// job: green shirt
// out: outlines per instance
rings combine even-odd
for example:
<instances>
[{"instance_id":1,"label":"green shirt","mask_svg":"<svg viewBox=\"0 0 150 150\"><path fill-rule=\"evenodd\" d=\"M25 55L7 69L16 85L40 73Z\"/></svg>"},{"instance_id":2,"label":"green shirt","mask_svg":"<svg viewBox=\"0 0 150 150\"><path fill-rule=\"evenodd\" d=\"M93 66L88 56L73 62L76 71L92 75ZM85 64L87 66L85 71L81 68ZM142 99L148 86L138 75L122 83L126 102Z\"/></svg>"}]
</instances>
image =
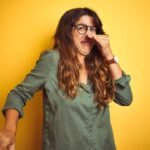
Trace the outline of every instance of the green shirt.
<instances>
[{"instance_id":1,"label":"green shirt","mask_svg":"<svg viewBox=\"0 0 150 150\"><path fill-rule=\"evenodd\" d=\"M63 90L58 88L58 84L57 73L59 57L59 52L55 50L48 50L41 54L34 67L29 74L27 74L23 81L19 84L13 89L9 93L5 105L3 109L3 114L7 109L12 108L16 109L19 113L21 118L23 115L23 109L28 99L31 99L35 92L41 89L43 90L44 108L44 121L43 144L43 150L115 150L116 148L112 129L110 120L109 105L108 105L102 110L96 109L96 102L94 102L94 95L92 89L92 85L89 81L87 84L80 83L78 90L79 92L74 100L69 99L65 94ZM120 105L125 106L130 105L132 101L132 94L131 89L129 83L131 77L123 72L123 76L120 78L114 81L116 89L114 102Z\"/></svg>"}]
</instances>

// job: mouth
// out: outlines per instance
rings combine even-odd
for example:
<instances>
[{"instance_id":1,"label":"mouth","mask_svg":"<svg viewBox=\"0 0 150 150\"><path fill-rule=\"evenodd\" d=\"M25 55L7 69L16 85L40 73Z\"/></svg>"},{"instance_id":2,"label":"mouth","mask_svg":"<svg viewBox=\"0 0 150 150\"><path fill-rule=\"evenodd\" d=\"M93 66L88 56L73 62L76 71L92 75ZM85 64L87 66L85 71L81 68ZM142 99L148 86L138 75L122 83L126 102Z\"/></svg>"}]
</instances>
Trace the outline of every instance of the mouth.
<instances>
[{"instance_id":1,"label":"mouth","mask_svg":"<svg viewBox=\"0 0 150 150\"><path fill-rule=\"evenodd\" d=\"M81 44L88 45L88 46L93 44L92 43L91 41L81 41Z\"/></svg>"}]
</instances>

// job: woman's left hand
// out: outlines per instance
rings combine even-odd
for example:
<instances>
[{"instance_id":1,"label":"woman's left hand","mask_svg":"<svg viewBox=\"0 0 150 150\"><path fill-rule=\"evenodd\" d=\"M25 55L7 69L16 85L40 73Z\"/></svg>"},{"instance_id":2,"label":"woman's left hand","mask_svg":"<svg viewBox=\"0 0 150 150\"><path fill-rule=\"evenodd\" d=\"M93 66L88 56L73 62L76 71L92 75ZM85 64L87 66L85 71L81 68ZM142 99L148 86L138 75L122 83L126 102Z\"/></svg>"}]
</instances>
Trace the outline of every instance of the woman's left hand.
<instances>
[{"instance_id":1,"label":"woman's left hand","mask_svg":"<svg viewBox=\"0 0 150 150\"><path fill-rule=\"evenodd\" d=\"M113 58L113 54L111 50L109 39L109 36L107 35L97 35L95 33L93 37L96 42L96 44L100 51L103 57L104 55L105 59L109 59Z\"/></svg>"},{"instance_id":2,"label":"woman's left hand","mask_svg":"<svg viewBox=\"0 0 150 150\"><path fill-rule=\"evenodd\" d=\"M113 53L112 53L109 41L109 36L108 35L104 35L92 34L93 35L88 35L88 37L94 39L98 48L99 48L100 52L104 58L108 60L109 59L113 58Z\"/></svg>"}]
</instances>

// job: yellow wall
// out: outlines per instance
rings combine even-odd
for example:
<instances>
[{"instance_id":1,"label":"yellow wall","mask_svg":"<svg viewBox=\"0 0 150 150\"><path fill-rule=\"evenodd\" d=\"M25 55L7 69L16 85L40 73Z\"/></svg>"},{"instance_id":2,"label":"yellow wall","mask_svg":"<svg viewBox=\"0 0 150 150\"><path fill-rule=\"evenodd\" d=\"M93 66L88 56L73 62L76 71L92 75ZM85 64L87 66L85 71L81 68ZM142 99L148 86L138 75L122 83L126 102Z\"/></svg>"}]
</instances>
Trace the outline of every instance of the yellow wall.
<instances>
[{"instance_id":1,"label":"yellow wall","mask_svg":"<svg viewBox=\"0 0 150 150\"><path fill-rule=\"evenodd\" d=\"M67 10L74 7L83 6L89 7L95 9L98 13L103 22L105 31L109 34L111 46L114 53L119 57L122 68L131 75L132 79L131 84L134 96L134 101L130 107L122 107L111 102L111 119L117 146L117 150L150 150L150 144L149 140L150 130L150 99L149 95L150 83L149 79L150 73L149 69L150 49L150 1L146 0L128 0L124 1L118 0L59 0L52 1L48 0L0 0L0 108L1 110L9 90L22 80L27 73L31 70L41 51L52 46L52 37L59 19L62 14ZM25 108L25 114L24 118L20 120L17 133L16 150L40 150L42 130L42 103L41 92L39 92L34 95L33 100L28 102L28 104ZM0 114L0 129L4 121L2 114Z\"/></svg>"}]
</instances>

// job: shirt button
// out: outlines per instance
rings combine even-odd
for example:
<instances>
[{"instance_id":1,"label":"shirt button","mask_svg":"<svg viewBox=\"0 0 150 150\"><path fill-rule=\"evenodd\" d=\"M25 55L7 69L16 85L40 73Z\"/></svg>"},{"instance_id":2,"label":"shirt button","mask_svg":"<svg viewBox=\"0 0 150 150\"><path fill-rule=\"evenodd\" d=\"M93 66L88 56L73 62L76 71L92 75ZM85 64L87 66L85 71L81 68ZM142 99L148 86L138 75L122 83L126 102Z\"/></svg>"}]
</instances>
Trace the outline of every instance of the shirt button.
<instances>
[{"instance_id":1,"label":"shirt button","mask_svg":"<svg viewBox=\"0 0 150 150\"><path fill-rule=\"evenodd\" d=\"M90 150L96 150L96 148L90 148Z\"/></svg>"}]
</instances>

